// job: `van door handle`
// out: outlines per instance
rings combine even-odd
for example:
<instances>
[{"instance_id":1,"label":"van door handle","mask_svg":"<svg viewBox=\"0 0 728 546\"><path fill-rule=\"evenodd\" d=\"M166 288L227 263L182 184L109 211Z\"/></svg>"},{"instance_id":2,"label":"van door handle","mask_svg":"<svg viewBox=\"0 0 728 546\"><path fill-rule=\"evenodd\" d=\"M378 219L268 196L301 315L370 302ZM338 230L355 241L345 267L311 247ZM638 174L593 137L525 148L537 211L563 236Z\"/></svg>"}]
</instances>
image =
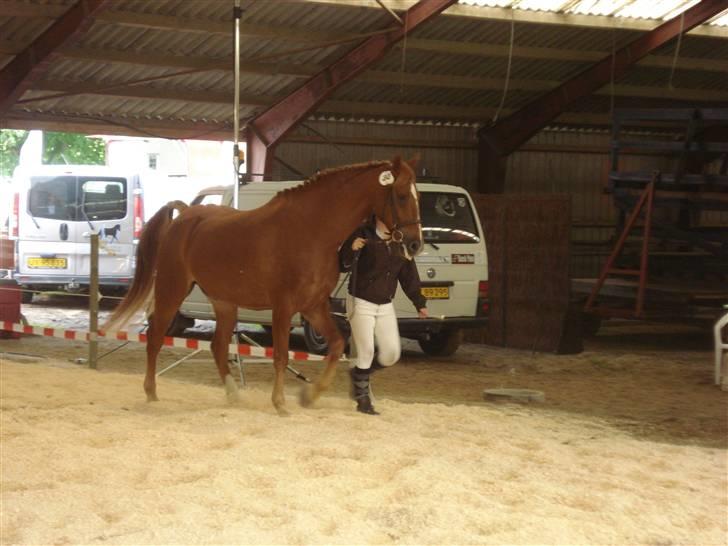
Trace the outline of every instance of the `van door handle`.
<instances>
[{"instance_id":1,"label":"van door handle","mask_svg":"<svg viewBox=\"0 0 728 546\"><path fill-rule=\"evenodd\" d=\"M59 232L61 240L66 241L68 238L68 226L65 222L60 224Z\"/></svg>"}]
</instances>

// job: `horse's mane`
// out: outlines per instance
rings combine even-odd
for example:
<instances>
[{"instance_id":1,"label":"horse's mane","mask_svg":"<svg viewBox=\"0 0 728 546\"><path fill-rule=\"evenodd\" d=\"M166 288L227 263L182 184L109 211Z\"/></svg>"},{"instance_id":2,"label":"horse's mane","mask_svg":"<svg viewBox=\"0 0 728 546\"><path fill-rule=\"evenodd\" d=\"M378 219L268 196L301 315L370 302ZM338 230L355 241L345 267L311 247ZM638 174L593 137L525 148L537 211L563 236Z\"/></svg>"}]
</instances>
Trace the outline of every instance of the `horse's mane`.
<instances>
[{"instance_id":1,"label":"horse's mane","mask_svg":"<svg viewBox=\"0 0 728 546\"><path fill-rule=\"evenodd\" d=\"M306 179L302 184L279 191L275 196L282 196L294 193L298 194L316 186L322 179L326 179L333 175L346 171L359 170L386 165L391 165L391 161L387 160L375 160L368 162L348 165L321 170L311 177Z\"/></svg>"}]
</instances>

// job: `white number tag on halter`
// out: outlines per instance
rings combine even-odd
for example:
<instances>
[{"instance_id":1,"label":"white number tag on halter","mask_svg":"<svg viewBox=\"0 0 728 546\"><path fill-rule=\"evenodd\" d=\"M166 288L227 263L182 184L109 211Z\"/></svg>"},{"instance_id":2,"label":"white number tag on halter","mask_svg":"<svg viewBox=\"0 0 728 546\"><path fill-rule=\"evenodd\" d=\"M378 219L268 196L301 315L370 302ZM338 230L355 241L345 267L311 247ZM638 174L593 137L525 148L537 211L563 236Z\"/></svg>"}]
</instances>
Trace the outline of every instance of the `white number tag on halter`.
<instances>
[{"instance_id":1,"label":"white number tag on halter","mask_svg":"<svg viewBox=\"0 0 728 546\"><path fill-rule=\"evenodd\" d=\"M379 183L384 186L393 184L395 179L391 172L392 171L382 171L384 172L380 173L379 179Z\"/></svg>"}]
</instances>

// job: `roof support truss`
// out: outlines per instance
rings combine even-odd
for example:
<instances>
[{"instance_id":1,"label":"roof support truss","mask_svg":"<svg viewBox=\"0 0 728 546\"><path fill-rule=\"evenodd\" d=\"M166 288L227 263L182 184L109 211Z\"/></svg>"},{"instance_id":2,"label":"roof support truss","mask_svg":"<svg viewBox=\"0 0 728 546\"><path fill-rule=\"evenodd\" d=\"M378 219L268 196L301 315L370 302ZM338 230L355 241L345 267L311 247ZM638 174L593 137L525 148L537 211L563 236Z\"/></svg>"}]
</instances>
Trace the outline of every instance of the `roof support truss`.
<instances>
[{"instance_id":1,"label":"roof support truss","mask_svg":"<svg viewBox=\"0 0 728 546\"><path fill-rule=\"evenodd\" d=\"M481 152L480 157L508 156L546 125L554 120L576 101L595 92L604 85L623 76L629 67L648 54L672 39L709 19L726 8L726 0L703 0L679 15L641 36L626 46L549 92L541 96L496 124L492 126L482 128L479 132L479 146L488 148L488 153ZM489 184L486 171L487 165L479 165L479 190L486 192L502 192L502 179L498 189Z\"/></svg>"},{"instance_id":2,"label":"roof support truss","mask_svg":"<svg viewBox=\"0 0 728 546\"><path fill-rule=\"evenodd\" d=\"M22 51L0 71L0 112L6 112L20 96L41 76L45 73L57 49L62 46L71 44L80 38L90 27L93 22L93 14L104 6L110 0L79 0L47 29L31 44Z\"/></svg>"},{"instance_id":3,"label":"roof support truss","mask_svg":"<svg viewBox=\"0 0 728 546\"><path fill-rule=\"evenodd\" d=\"M404 25L393 28L390 32L373 36L341 58L311 78L307 82L247 124L246 135L248 144L249 170L257 178L269 174L272 152L278 142L291 130L302 121L332 94L334 90L357 75L382 58L393 45L415 29L457 2L457 0L421 0L403 14Z\"/></svg>"}]
</instances>

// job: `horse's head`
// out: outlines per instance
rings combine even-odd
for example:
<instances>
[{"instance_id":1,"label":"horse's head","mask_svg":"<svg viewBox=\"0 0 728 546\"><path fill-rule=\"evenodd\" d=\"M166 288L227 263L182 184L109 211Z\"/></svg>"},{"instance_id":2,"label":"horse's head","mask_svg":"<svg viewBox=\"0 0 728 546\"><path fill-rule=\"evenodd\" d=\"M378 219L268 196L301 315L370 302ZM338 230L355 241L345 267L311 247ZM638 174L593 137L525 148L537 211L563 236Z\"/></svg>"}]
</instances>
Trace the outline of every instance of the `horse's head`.
<instances>
[{"instance_id":1,"label":"horse's head","mask_svg":"<svg viewBox=\"0 0 728 546\"><path fill-rule=\"evenodd\" d=\"M385 196L377 205L374 212L387 226L394 241L402 244L407 258L411 259L423 249L423 238L421 228L419 202L419 194L416 187L416 177L414 169L419 159L415 158L406 163L398 156L393 159L390 165L383 165L379 173L379 183L386 188Z\"/></svg>"}]
</instances>

